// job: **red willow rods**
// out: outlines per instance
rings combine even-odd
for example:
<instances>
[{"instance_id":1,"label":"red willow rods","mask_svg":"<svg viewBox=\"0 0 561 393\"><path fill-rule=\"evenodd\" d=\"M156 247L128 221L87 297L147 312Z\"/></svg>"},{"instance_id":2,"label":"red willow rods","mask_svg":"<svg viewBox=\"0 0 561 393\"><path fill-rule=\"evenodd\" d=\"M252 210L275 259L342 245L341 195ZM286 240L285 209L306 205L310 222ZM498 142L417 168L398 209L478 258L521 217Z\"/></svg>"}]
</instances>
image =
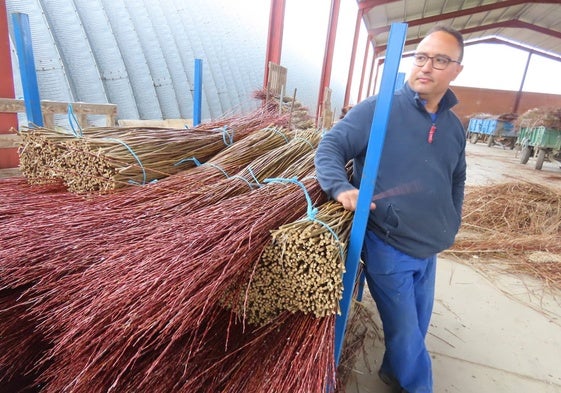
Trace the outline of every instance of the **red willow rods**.
<instances>
[{"instance_id":1,"label":"red willow rods","mask_svg":"<svg viewBox=\"0 0 561 393\"><path fill-rule=\"evenodd\" d=\"M185 351L193 351L204 346L205 334L196 334L208 310L218 303L222 294L242 277L249 274L269 236L269 230L300 217L307 208L307 203L300 188L293 184L271 184L245 194L228 199L197 211L191 215L166 222L159 231L147 236L144 242L130 247L124 246L101 264L94 265L72 283L78 288L77 295L64 306L50 311L49 318L60 321L66 326L54 340L54 346L47 359L54 361L49 368L49 388L55 391L71 388L98 386L98 380L141 373L149 379L167 357L175 341L186 338ZM304 183L312 201L316 203L324 201L325 196L314 179ZM141 363L142 355L151 352L159 353L158 359Z\"/></svg>"}]
</instances>

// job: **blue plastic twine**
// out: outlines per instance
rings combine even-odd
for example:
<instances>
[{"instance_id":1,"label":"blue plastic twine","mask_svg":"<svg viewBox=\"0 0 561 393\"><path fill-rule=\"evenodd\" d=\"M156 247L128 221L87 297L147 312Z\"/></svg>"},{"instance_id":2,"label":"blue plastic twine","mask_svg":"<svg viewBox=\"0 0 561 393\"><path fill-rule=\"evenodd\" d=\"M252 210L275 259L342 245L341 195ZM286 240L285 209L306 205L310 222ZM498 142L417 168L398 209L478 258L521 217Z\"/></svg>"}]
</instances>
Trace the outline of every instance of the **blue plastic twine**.
<instances>
[{"instance_id":1,"label":"blue plastic twine","mask_svg":"<svg viewBox=\"0 0 561 393\"><path fill-rule=\"evenodd\" d=\"M272 131L280 135L284 138L286 143L290 142L289 141L289 138L282 132L277 128L275 127L267 127L262 130L268 131Z\"/></svg>"},{"instance_id":2,"label":"blue plastic twine","mask_svg":"<svg viewBox=\"0 0 561 393\"><path fill-rule=\"evenodd\" d=\"M77 137L81 137L83 136L83 132L81 127L74 113L72 104L69 103L67 108L68 114L68 119L73 135ZM79 130L79 132L75 129L74 124L76 124Z\"/></svg>"},{"instance_id":3,"label":"blue plastic twine","mask_svg":"<svg viewBox=\"0 0 561 393\"><path fill-rule=\"evenodd\" d=\"M291 178L269 178L264 180L264 183L278 182L281 183L292 183L297 185L303 190L307 203L307 216L310 220L314 220L317 213L317 208L314 208L310 197L303 183L299 181L296 177Z\"/></svg>"},{"instance_id":4,"label":"blue plastic twine","mask_svg":"<svg viewBox=\"0 0 561 393\"><path fill-rule=\"evenodd\" d=\"M260 186L260 183L258 179L255 175L251 167L249 165L246 169L248 170L249 174L250 174L257 185Z\"/></svg>"},{"instance_id":5,"label":"blue plastic twine","mask_svg":"<svg viewBox=\"0 0 561 393\"><path fill-rule=\"evenodd\" d=\"M185 162L189 161L193 161L197 167L201 165L202 165L195 157L191 157L189 158L181 159L181 160L174 164L174 166L176 166L180 165Z\"/></svg>"},{"instance_id":6,"label":"blue plastic twine","mask_svg":"<svg viewBox=\"0 0 561 393\"><path fill-rule=\"evenodd\" d=\"M310 197L308 192L303 183L295 177L289 179L285 178L269 178L264 180L264 183L280 182L281 183L290 183L297 184L304 192L306 198L307 204L307 219L313 222L315 222L325 227L334 237L338 244L341 243L337 235L330 226L322 221L317 219L316 217L318 210L317 208L314 208ZM344 253L341 246L339 246L340 255L343 261L345 259ZM310 176L306 178L315 178L314 176ZM303 219L298 221L304 221Z\"/></svg>"},{"instance_id":7,"label":"blue plastic twine","mask_svg":"<svg viewBox=\"0 0 561 393\"><path fill-rule=\"evenodd\" d=\"M214 168L218 170L224 174L226 178L228 178L230 177L226 171L217 165L210 163L209 164L208 162L201 165L206 165Z\"/></svg>"},{"instance_id":8,"label":"blue plastic twine","mask_svg":"<svg viewBox=\"0 0 561 393\"><path fill-rule=\"evenodd\" d=\"M220 130L222 133L223 141L226 146L229 146L233 144L234 142L234 131L233 129L231 135L228 131L229 129L225 124L224 126L216 130Z\"/></svg>"},{"instance_id":9,"label":"blue plastic twine","mask_svg":"<svg viewBox=\"0 0 561 393\"><path fill-rule=\"evenodd\" d=\"M138 157L130 147L124 142L118 139L114 138L108 138L106 139L111 140L119 143L123 145L131 154L135 159L141 168L143 173L143 180L142 185L146 184L146 173L144 168L139 158ZM137 183L131 180L129 180L130 183L137 184Z\"/></svg>"}]
</instances>

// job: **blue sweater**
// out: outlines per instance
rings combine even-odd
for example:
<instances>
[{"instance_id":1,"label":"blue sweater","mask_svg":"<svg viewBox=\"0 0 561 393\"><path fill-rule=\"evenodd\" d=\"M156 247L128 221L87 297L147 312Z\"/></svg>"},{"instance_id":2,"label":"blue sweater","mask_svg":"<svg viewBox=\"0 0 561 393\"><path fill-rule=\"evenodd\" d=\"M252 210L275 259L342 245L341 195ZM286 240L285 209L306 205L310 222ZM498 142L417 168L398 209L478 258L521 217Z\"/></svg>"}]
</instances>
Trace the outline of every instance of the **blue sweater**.
<instances>
[{"instance_id":1,"label":"blue sweater","mask_svg":"<svg viewBox=\"0 0 561 393\"><path fill-rule=\"evenodd\" d=\"M375 200L377 208L369 213L368 228L397 249L413 257L426 258L451 246L460 226L466 174L465 149L466 141L464 129L458 118L450 109L458 102L451 90L447 91L440 103L434 122L417 93L406 84L394 96L374 191L375 197L398 187L407 187L408 192L392 196L385 196ZM340 192L359 187L363 169L376 100L374 95L356 105L321 139L315 158L315 163L318 180L323 190L333 199ZM350 183L344 166L353 159L353 175ZM434 123L437 128L429 144L429 132Z\"/></svg>"}]
</instances>

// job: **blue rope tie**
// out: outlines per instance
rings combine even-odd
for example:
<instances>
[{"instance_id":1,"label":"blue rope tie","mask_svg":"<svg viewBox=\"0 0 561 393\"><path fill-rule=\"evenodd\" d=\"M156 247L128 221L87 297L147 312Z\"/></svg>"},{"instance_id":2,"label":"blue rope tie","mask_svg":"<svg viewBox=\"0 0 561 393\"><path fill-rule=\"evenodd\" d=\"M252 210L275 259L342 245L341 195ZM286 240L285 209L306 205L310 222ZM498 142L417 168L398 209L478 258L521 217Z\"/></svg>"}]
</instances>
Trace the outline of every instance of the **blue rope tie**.
<instances>
[{"instance_id":1,"label":"blue rope tie","mask_svg":"<svg viewBox=\"0 0 561 393\"><path fill-rule=\"evenodd\" d=\"M83 132L81 127L74 113L72 104L70 103L69 103L67 108L68 115L68 119L72 132L75 137L81 137L83 136ZM73 125L76 124L78 128L78 132Z\"/></svg>"},{"instance_id":2,"label":"blue rope tie","mask_svg":"<svg viewBox=\"0 0 561 393\"><path fill-rule=\"evenodd\" d=\"M274 182L285 183L292 183L298 185L304 192L306 198L307 204L307 218L297 221L302 222L306 220L306 219L313 222L315 222L323 226L333 235L339 246L340 256L344 262L345 259L342 247L340 245L341 243L337 235L330 226L322 221L317 219L316 217L318 210L317 208L314 208L310 197L303 183L299 181L294 177L289 179L287 178L269 178L264 180L264 183L270 183ZM316 178L313 176L309 176L305 178Z\"/></svg>"},{"instance_id":3,"label":"blue rope tie","mask_svg":"<svg viewBox=\"0 0 561 393\"><path fill-rule=\"evenodd\" d=\"M291 178L269 178L264 180L264 183L270 183L274 182L285 183L292 183L297 185L303 190L307 203L307 216L310 220L314 220L317 213L317 208L314 208L310 197L303 183L299 181L296 177Z\"/></svg>"},{"instance_id":4,"label":"blue rope tie","mask_svg":"<svg viewBox=\"0 0 561 393\"><path fill-rule=\"evenodd\" d=\"M210 163L209 164L208 162L201 165L206 165L214 168L218 170L224 174L226 178L228 178L230 177L225 170L220 167L217 165Z\"/></svg>"},{"instance_id":5,"label":"blue rope tie","mask_svg":"<svg viewBox=\"0 0 561 393\"><path fill-rule=\"evenodd\" d=\"M301 137L297 137L293 138L293 141L301 141L305 142L309 145L311 149L315 149L315 148L312 143L308 139Z\"/></svg>"},{"instance_id":6,"label":"blue rope tie","mask_svg":"<svg viewBox=\"0 0 561 393\"><path fill-rule=\"evenodd\" d=\"M197 167L201 165L202 165L195 157L191 157L189 158L181 159L181 160L174 164L174 166L177 166L182 164L185 162L189 161L193 161Z\"/></svg>"},{"instance_id":7,"label":"blue rope tie","mask_svg":"<svg viewBox=\"0 0 561 393\"><path fill-rule=\"evenodd\" d=\"M225 125L215 130L222 132L223 141L226 146L231 146L234 142L234 130L231 130L231 135L228 131L230 129Z\"/></svg>"},{"instance_id":8,"label":"blue rope tie","mask_svg":"<svg viewBox=\"0 0 561 393\"><path fill-rule=\"evenodd\" d=\"M118 139L114 138L107 138L107 140L109 140L117 142L124 146L131 154L135 159L141 168L143 173L143 180L142 185L146 184L146 174L145 169L142 164L139 158L138 157L130 147L124 142ZM131 180L129 182L133 183L137 183Z\"/></svg>"},{"instance_id":9,"label":"blue rope tie","mask_svg":"<svg viewBox=\"0 0 561 393\"><path fill-rule=\"evenodd\" d=\"M262 130L267 131L272 131L280 135L284 138L286 143L290 142L289 141L289 138L282 132L277 128L275 127L267 127Z\"/></svg>"},{"instance_id":10,"label":"blue rope tie","mask_svg":"<svg viewBox=\"0 0 561 393\"><path fill-rule=\"evenodd\" d=\"M260 186L260 183L258 179L255 175L251 167L249 166L246 168L249 173L257 185Z\"/></svg>"},{"instance_id":11,"label":"blue rope tie","mask_svg":"<svg viewBox=\"0 0 561 393\"><path fill-rule=\"evenodd\" d=\"M254 189L252 183L251 183L246 179L242 176L236 175L232 176L231 175L230 179L234 179L235 178L240 179L246 182L250 189L251 190L253 190ZM260 185L258 184L257 184L258 186Z\"/></svg>"}]
</instances>

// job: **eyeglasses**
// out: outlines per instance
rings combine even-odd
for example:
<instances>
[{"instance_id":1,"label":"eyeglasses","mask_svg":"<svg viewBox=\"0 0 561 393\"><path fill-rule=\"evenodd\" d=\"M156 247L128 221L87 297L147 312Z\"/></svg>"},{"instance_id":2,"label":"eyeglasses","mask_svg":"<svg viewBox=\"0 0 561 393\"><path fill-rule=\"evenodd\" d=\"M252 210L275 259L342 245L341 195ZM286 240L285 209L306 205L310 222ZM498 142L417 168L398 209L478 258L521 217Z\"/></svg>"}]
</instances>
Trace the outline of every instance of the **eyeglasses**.
<instances>
[{"instance_id":1,"label":"eyeglasses","mask_svg":"<svg viewBox=\"0 0 561 393\"><path fill-rule=\"evenodd\" d=\"M452 62L460 64L460 61L453 60L446 56L442 55L437 55L432 57L424 54L414 54L414 64L419 67L421 67L425 65L430 58L432 67L437 70L442 70L446 69L448 65Z\"/></svg>"}]
</instances>

